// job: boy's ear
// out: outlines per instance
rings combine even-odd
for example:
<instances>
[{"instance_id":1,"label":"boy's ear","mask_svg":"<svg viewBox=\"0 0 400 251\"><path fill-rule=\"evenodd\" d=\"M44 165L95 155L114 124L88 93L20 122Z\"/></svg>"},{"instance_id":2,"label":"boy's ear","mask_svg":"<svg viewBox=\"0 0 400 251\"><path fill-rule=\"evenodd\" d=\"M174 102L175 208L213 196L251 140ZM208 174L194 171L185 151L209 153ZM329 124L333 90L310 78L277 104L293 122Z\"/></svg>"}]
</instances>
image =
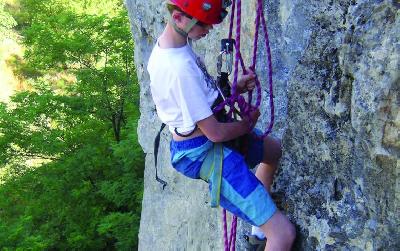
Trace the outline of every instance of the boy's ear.
<instances>
[{"instance_id":1,"label":"boy's ear","mask_svg":"<svg viewBox=\"0 0 400 251\"><path fill-rule=\"evenodd\" d=\"M171 15L173 20L176 22L180 22L182 20L183 14L182 12L175 10L174 10Z\"/></svg>"}]
</instances>

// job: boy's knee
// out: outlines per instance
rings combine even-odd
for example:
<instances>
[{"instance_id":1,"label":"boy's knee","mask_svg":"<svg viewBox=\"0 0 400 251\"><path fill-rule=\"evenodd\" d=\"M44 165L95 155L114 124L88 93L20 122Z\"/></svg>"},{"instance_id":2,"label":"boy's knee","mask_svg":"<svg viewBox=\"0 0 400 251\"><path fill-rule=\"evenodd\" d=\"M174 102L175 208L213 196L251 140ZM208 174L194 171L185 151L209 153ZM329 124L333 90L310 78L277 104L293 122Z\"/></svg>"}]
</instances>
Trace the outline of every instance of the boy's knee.
<instances>
[{"instance_id":1,"label":"boy's knee","mask_svg":"<svg viewBox=\"0 0 400 251\"><path fill-rule=\"evenodd\" d=\"M283 227L280 231L277 231L275 235L271 236L270 237L270 241L272 241L276 247L280 247L280 250L290 250L295 240L296 236L296 231L294 226L292 223L288 222L288 224Z\"/></svg>"},{"instance_id":2,"label":"boy's knee","mask_svg":"<svg viewBox=\"0 0 400 251\"><path fill-rule=\"evenodd\" d=\"M294 224L290 222L288 218L283 214L281 212L277 212L270 221L265 224L262 228L263 228L267 237L271 242L280 247L285 247L288 249L290 248L295 240L296 236L296 230Z\"/></svg>"},{"instance_id":3,"label":"boy's knee","mask_svg":"<svg viewBox=\"0 0 400 251\"><path fill-rule=\"evenodd\" d=\"M279 239L284 242L288 244L292 244L294 241L296 237L296 230L294 224L292 224L286 217L286 219L282 225L282 228L277 233Z\"/></svg>"},{"instance_id":4,"label":"boy's knee","mask_svg":"<svg viewBox=\"0 0 400 251\"><path fill-rule=\"evenodd\" d=\"M264 151L263 162L267 163L268 164L275 164L278 162L282 155L282 149L281 140L279 139L268 136L264 140Z\"/></svg>"},{"instance_id":5,"label":"boy's knee","mask_svg":"<svg viewBox=\"0 0 400 251\"><path fill-rule=\"evenodd\" d=\"M294 224L293 225L290 221L287 228L286 227L285 236L287 239L288 244L292 244L294 241L296 237L296 230Z\"/></svg>"}]
</instances>

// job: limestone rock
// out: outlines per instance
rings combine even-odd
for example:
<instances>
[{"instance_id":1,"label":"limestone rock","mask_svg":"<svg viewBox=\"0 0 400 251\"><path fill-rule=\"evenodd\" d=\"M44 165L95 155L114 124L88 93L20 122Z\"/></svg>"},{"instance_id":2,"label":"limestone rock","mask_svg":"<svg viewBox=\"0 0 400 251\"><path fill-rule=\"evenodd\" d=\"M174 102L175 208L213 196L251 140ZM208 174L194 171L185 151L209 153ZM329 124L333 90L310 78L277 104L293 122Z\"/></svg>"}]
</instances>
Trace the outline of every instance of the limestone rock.
<instances>
[{"instance_id":1,"label":"limestone rock","mask_svg":"<svg viewBox=\"0 0 400 251\"><path fill-rule=\"evenodd\" d=\"M277 120L274 127L274 135L283 138L284 153L273 190L283 198L282 209L296 225L298 234L294 249L299 250L398 250L400 246L399 218L400 186L399 176L400 128L399 102L400 62L400 14L399 5L396 1L348 0L329 1L281 0L264 1L273 60L275 105ZM173 170L169 163L169 132L163 132L159 155L160 176L169 183L164 191L155 180L153 142L160 125L149 89L149 79L146 69L148 57L167 20L167 14L162 0L126 0L135 44L135 57L137 73L141 88L141 116L138 130L140 143L146 154L145 186L139 240L139 250L223 250L220 210L210 209L207 184L185 178ZM216 74L215 58L219 50L219 40L227 35L228 21L216 27L206 39L195 44L195 49L204 56L211 73ZM255 0L243 1L242 53L248 66L251 59L254 30ZM257 126L264 130L269 120L268 94L266 86L266 51L260 38L257 72L263 82L263 114ZM249 226L243 222L239 222L237 250L244 250L243 235L249 231Z\"/></svg>"}]
</instances>

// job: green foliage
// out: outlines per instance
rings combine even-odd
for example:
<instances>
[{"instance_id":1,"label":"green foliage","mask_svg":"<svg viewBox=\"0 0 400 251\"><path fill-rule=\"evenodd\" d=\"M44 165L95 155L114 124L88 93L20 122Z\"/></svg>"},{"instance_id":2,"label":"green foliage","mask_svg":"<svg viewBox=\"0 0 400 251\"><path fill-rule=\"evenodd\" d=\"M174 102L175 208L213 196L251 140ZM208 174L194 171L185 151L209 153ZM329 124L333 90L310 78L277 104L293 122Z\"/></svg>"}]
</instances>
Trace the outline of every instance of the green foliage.
<instances>
[{"instance_id":1,"label":"green foliage","mask_svg":"<svg viewBox=\"0 0 400 251\"><path fill-rule=\"evenodd\" d=\"M0 0L0 43L2 40L10 35L10 31L15 25L16 27L16 22L14 18L11 16L9 12L5 10L5 4L4 0Z\"/></svg>"},{"instance_id":2,"label":"green foliage","mask_svg":"<svg viewBox=\"0 0 400 251\"><path fill-rule=\"evenodd\" d=\"M22 12L15 18L23 20L22 30L27 48L25 69L34 69L33 74L25 74L24 78L31 78L33 90L20 92L13 96L9 104L0 104L0 166L7 166L7 171L0 181L0 250L133 250L137 248L137 243L143 188L144 155L138 143L136 131L138 116L139 89L133 63L133 47L126 13L120 1L65 1L49 0L43 1L21 0ZM94 11L103 2L107 4L107 10ZM62 76L49 81L48 75L55 73ZM68 80L66 76L75 76Z\"/></svg>"},{"instance_id":3,"label":"green foliage","mask_svg":"<svg viewBox=\"0 0 400 251\"><path fill-rule=\"evenodd\" d=\"M113 213L103 218L103 219L98 228L99 233L109 237L115 239L115 245L116 249L121 250L128 250L135 245L134 241L135 235L138 231L138 229L134 229L130 226L138 221L138 216L131 213Z\"/></svg>"},{"instance_id":4,"label":"green foliage","mask_svg":"<svg viewBox=\"0 0 400 251\"><path fill-rule=\"evenodd\" d=\"M19 56L15 54L13 55L12 55L6 60L6 64L12 69L15 75L21 78L26 79L35 79L43 75L36 68L30 64L28 64Z\"/></svg>"}]
</instances>

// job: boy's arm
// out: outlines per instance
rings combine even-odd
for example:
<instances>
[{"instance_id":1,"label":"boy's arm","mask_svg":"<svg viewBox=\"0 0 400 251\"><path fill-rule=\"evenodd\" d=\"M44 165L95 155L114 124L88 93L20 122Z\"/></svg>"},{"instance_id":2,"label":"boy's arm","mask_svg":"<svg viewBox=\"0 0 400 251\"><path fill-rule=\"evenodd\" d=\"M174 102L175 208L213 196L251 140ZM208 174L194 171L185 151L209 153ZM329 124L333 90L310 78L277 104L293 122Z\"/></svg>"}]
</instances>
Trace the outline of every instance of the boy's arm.
<instances>
[{"instance_id":1,"label":"boy's arm","mask_svg":"<svg viewBox=\"0 0 400 251\"><path fill-rule=\"evenodd\" d=\"M213 142L223 142L231 140L250 132L253 128L260 114L259 109L251 113L249 118L242 119L244 120L227 123L222 123L217 121L214 115L212 115L207 118L197 122L197 125L207 138Z\"/></svg>"}]
</instances>

